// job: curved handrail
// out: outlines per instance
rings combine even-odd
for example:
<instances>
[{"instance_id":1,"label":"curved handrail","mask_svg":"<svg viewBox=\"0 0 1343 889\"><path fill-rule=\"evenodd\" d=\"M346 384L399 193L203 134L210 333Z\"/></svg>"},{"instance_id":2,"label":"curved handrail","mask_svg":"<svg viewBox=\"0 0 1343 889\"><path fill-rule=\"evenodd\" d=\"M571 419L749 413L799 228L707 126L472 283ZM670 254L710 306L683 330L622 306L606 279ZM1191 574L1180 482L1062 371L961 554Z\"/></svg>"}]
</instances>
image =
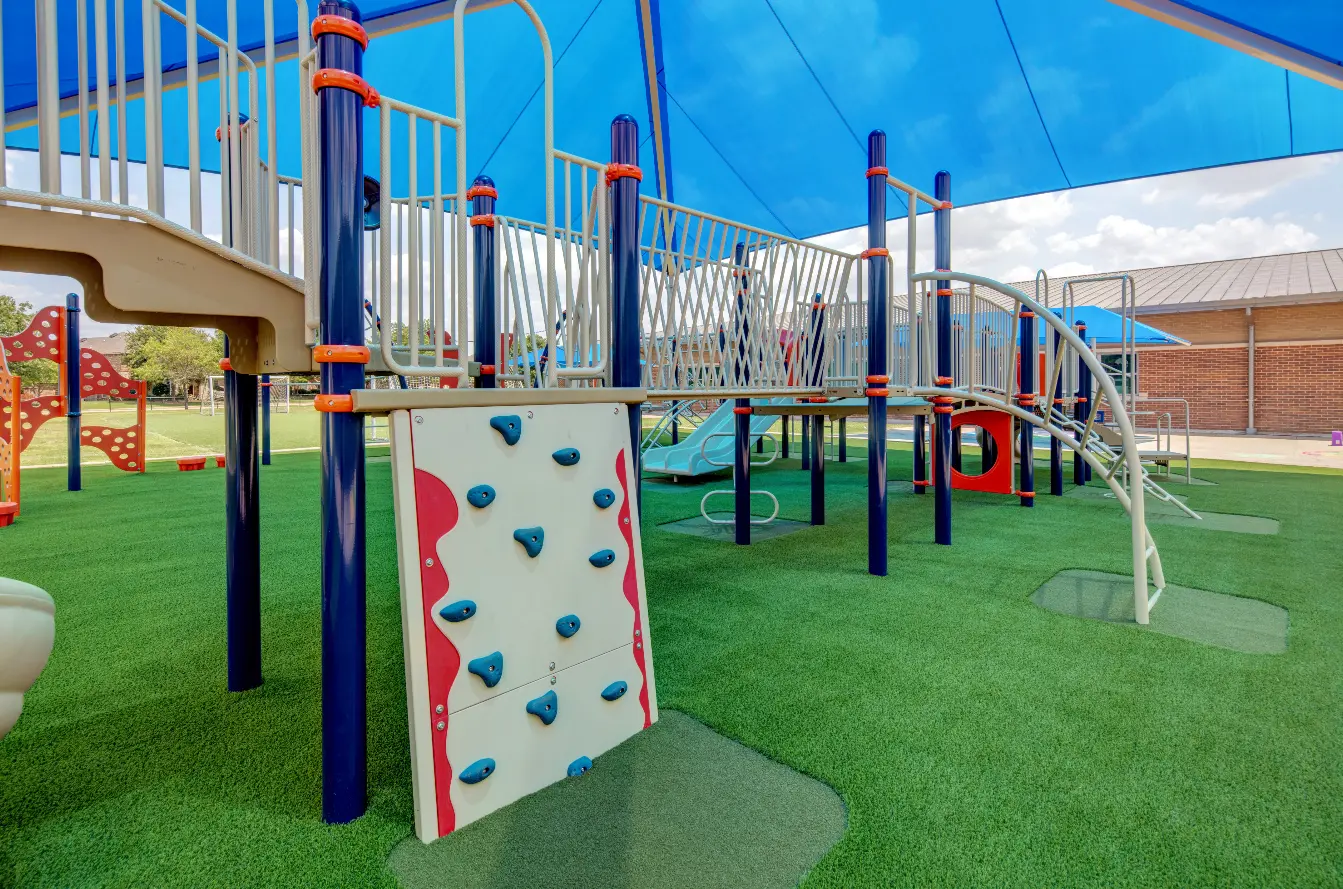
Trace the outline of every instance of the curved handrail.
<instances>
[{"instance_id":1,"label":"curved handrail","mask_svg":"<svg viewBox=\"0 0 1343 889\"><path fill-rule=\"evenodd\" d=\"M1148 558L1152 559L1154 578L1158 596L1164 584L1159 558L1146 528L1143 494L1144 490L1143 473L1132 423L1116 388L1104 371L1103 365L1077 334L1060 319L1022 291L987 277L947 270L914 274L913 281L949 280L986 287L1014 300L1019 308L1028 309L1056 330L1095 374L1096 380L1112 407L1112 414L1124 444L1124 459L1129 471L1128 511L1131 519L1133 556L1135 617L1140 624L1148 624L1150 605L1147 589L1148 573ZM1026 412L1007 403L994 401L994 405L1036 425L1042 422L1033 412ZM931 388L914 393L966 395L966 393ZM1095 459L1084 453L1084 459Z\"/></svg>"}]
</instances>

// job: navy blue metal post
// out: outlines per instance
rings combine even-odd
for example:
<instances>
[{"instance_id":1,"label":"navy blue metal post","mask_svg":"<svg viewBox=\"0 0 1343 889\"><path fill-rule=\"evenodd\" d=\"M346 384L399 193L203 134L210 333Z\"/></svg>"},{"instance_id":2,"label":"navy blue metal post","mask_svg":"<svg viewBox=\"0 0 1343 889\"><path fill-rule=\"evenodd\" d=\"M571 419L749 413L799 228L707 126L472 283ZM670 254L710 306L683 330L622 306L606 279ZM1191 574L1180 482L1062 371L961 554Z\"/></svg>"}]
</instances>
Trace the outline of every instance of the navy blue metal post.
<instances>
[{"instance_id":1,"label":"navy blue metal post","mask_svg":"<svg viewBox=\"0 0 1343 889\"><path fill-rule=\"evenodd\" d=\"M642 385L640 353L639 287L640 283L638 206L641 174L639 170L639 135L637 121L627 113L615 117L611 126L611 163L608 174L611 178L613 295L612 304L612 385L616 387L638 387ZM636 501L641 504L641 467L642 411L639 405L631 405L628 412Z\"/></svg>"},{"instance_id":2,"label":"navy blue metal post","mask_svg":"<svg viewBox=\"0 0 1343 889\"><path fill-rule=\"evenodd\" d=\"M1074 420L1079 427L1085 428L1089 409L1090 384L1088 368L1079 352L1077 360L1077 389L1075 393ZM1080 451L1075 451L1073 461L1073 479L1076 486L1084 485L1088 479L1088 466ZM1076 323L1078 337L1085 343L1086 339L1086 324L1080 321ZM1085 442L1081 441L1081 429L1078 430L1077 439L1080 445L1085 449Z\"/></svg>"},{"instance_id":3,"label":"navy blue metal post","mask_svg":"<svg viewBox=\"0 0 1343 889\"><path fill-rule=\"evenodd\" d=\"M70 293L66 299L65 341L66 345L64 374L67 423L67 491L76 492L81 490L82 480L80 463L82 402L80 383L80 358L81 354L79 317L81 312L78 294Z\"/></svg>"},{"instance_id":4,"label":"navy blue metal post","mask_svg":"<svg viewBox=\"0 0 1343 889\"><path fill-rule=\"evenodd\" d=\"M1024 309L1020 312L1019 379L1018 406L1031 413L1035 403L1036 382L1035 378L1038 360L1037 341L1034 312ZM1019 481L1018 492L1022 507L1034 507L1034 475L1033 424L1019 419Z\"/></svg>"},{"instance_id":5,"label":"navy blue metal post","mask_svg":"<svg viewBox=\"0 0 1343 889\"><path fill-rule=\"evenodd\" d=\"M926 445L927 437L927 418L921 414L914 417L912 446L913 450L913 489L915 494L924 495L928 482L926 477L927 459Z\"/></svg>"},{"instance_id":6,"label":"navy blue metal post","mask_svg":"<svg viewBox=\"0 0 1343 889\"><path fill-rule=\"evenodd\" d=\"M951 512L951 439L951 404L934 401L935 543L949 546L952 541ZM937 280L935 301L937 357L935 386L944 387L952 385L951 311L952 289L950 280ZM934 214L935 240L935 266L940 271L949 271L951 267L951 222L949 209L937 209ZM943 202L950 202L950 177L948 172L940 171L935 178L934 197Z\"/></svg>"},{"instance_id":7,"label":"navy blue metal post","mask_svg":"<svg viewBox=\"0 0 1343 889\"><path fill-rule=\"evenodd\" d=\"M801 470L809 470L811 466L811 436L812 430L811 417L805 414L800 416L801 433L800 431L801 465Z\"/></svg>"},{"instance_id":8,"label":"navy blue metal post","mask_svg":"<svg viewBox=\"0 0 1343 889\"><path fill-rule=\"evenodd\" d=\"M475 356L480 365L480 374L474 384L479 388L496 388L499 338L496 315L495 238L493 219L496 208L497 192L493 180L487 176L481 175L476 177L466 195L472 202L473 263L474 345Z\"/></svg>"},{"instance_id":9,"label":"navy blue metal post","mask_svg":"<svg viewBox=\"0 0 1343 889\"><path fill-rule=\"evenodd\" d=\"M811 507L810 524L815 525L825 525L825 491L824 474L825 464L824 441L824 416L816 415L812 439L812 468L810 476L810 503Z\"/></svg>"},{"instance_id":10,"label":"navy blue metal post","mask_svg":"<svg viewBox=\"0 0 1343 889\"><path fill-rule=\"evenodd\" d=\"M825 525L825 487L824 482L826 429L824 415L817 414L812 419L811 452L811 525ZM808 340L810 376L806 383L813 388L822 388L824 381L824 369L826 365L825 340L825 322L826 308L821 295L817 292L812 299Z\"/></svg>"},{"instance_id":11,"label":"navy blue metal post","mask_svg":"<svg viewBox=\"0 0 1343 889\"><path fill-rule=\"evenodd\" d=\"M751 406L749 398L739 398L734 400L734 464L733 471L734 493L734 542L739 545L749 545L751 541L750 445Z\"/></svg>"},{"instance_id":12,"label":"navy blue metal post","mask_svg":"<svg viewBox=\"0 0 1343 889\"><path fill-rule=\"evenodd\" d=\"M781 458L788 459L790 455L791 420L791 416L785 416L780 417L781 423Z\"/></svg>"},{"instance_id":13,"label":"navy blue metal post","mask_svg":"<svg viewBox=\"0 0 1343 889\"><path fill-rule=\"evenodd\" d=\"M1055 435L1050 435L1050 491L1052 496L1062 496L1064 492L1063 461L1062 456L1062 443ZM1055 424L1054 412L1063 410L1063 376L1061 367L1056 367L1054 372L1055 382L1049 406L1045 412L1051 424ZM1061 332L1055 329L1053 338L1055 359L1059 360L1062 339Z\"/></svg>"},{"instance_id":14,"label":"navy blue metal post","mask_svg":"<svg viewBox=\"0 0 1343 889\"><path fill-rule=\"evenodd\" d=\"M260 385L260 405L262 432L261 439L261 465L270 465L271 461L271 394L272 384L269 374L262 374Z\"/></svg>"},{"instance_id":15,"label":"navy blue metal post","mask_svg":"<svg viewBox=\"0 0 1343 889\"><path fill-rule=\"evenodd\" d=\"M364 434L362 414L331 410L322 416L322 709L323 819L330 823L347 823L365 812L367 766L365 511ZM325 345L355 346L363 343L363 97L349 88L322 88L318 93L321 172L320 342ZM317 37L318 67L362 75L363 46L352 37L329 31ZM364 365L341 362L321 364L320 385L322 396L346 396L364 385ZM318 14L362 21L358 8L347 0L323 0Z\"/></svg>"},{"instance_id":16,"label":"navy blue metal post","mask_svg":"<svg viewBox=\"0 0 1343 889\"><path fill-rule=\"evenodd\" d=\"M887 364L889 321L887 314L887 283L888 253L886 246L886 134L879 129L869 133L867 183L868 207L867 232L868 248L864 253L867 260L868 290L868 362L865 391L868 401L868 535L869 574L886 577L888 571L887 444L887 403L889 376Z\"/></svg>"},{"instance_id":17,"label":"navy blue metal post","mask_svg":"<svg viewBox=\"0 0 1343 889\"><path fill-rule=\"evenodd\" d=\"M847 462L847 433L846 426L847 418L841 416L838 419L838 441L837 446L838 452L837 456L838 462L843 463Z\"/></svg>"},{"instance_id":18,"label":"navy blue metal post","mask_svg":"<svg viewBox=\"0 0 1343 889\"><path fill-rule=\"evenodd\" d=\"M227 686L230 691L244 691L262 685L260 584L259 483L257 468L257 377L233 371L226 360L231 348L226 336L224 371L225 407L226 524Z\"/></svg>"}]
</instances>

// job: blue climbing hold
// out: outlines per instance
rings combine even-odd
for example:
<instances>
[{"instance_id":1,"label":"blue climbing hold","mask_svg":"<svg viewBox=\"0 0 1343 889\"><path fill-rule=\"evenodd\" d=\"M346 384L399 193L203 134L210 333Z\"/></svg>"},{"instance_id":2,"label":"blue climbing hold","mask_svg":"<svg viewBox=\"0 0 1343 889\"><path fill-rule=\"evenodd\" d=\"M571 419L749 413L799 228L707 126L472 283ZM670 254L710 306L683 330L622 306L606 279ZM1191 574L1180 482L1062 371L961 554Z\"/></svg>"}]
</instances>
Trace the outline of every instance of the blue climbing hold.
<instances>
[{"instance_id":1,"label":"blue climbing hold","mask_svg":"<svg viewBox=\"0 0 1343 889\"><path fill-rule=\"evenodd\" d=\"M490 426L500 433L507 445L512 446L519 441L522 429L522 423L520 415L499 415L491 418Z\"/></svg>"},{"instance_id":2,"label":"blue climbing hold","mask_svg":"<svg viewBox=\"0 0 1343 889\"><path fill-rule=\"evenodd\" d=\"M468 661L468 671L480 677L487 688L492 688L500 682L504 666L502 653L498 650L490 654Z\"/></svg>"},{"instance_id":3,"label":"blue climbing hold","mask_svg":"<svg viewBox=\"0 0 1343 889\"><path fill-rule=\"evenodd\" d=\"M489 777L495 771L496 763L492 758L483 758L466 767L459 775L460 780L467 784L477 784Z\"/></svg>"},{"instance_id":4,"label":"blue climbing hold","mask_svg":"<svg viewBox=\"0 0 1343 889\"><path fill-rule=\"evenodd\" d=\"M568 766L567 773L570 778L578 777L591 770L593 765L592 761L589 757L583 756L575 760Z\"/></svg>"},{"instance_id":5,"label":"blue climbing hold","mask_svg":"<svg viewBox=\"0 0 1343 889\"><path fill-rule=\"evenodd\" d=\"M569 638L576 634L581 626L581 622L577 615L573 614L569 614L559 619L556 623L556 629L558 634L565 638Z\"/></svg>"},{"instance_id":6,"label":"blue climbing hold","mask_svg":"<svg viewBox=\"0 0 1343 889\"><path fill-rule=\"evenodd\" d=\"M624 696L628 689L628 684L624 681L615 681L609 685L601 692L601 696L608 701L614 701Z\"/></svg>"},{"instance_id":7,"label":"blue climbing hold","mask_svg":"<svg viewBox=\"0 0 1343 889\"><path fill-rule=\"evenodd\" d=\"M467 493L467 500L470 505L478 509L482 509L490 505L496 497L496 490L490 485L482 484L471 488Z\"/></svg>"},{"instance_id":8,"label":"blue climbing hold","mask_svg":"<svg viewBox=\"0 0 1343 889\"><path fill-rule=\"evenodd\" d=\"M612 490L604 488L595 492L593 496L593 500L596 506L601 509L607 509L615 502L616 496Z\"/></svg>"},{"instance_id":9,"label":"blue climbing hold","mask_svg":"<svg viewBox=\"0 0 1343 889\"><path fill-rule=\"evenodd\" d=\"M544 539L544 530L540 527L516 529L513 538L523 546L529 557L536 558L542 550Z\"/></svg>"},{"instance_id":10,"label":"blue climbing hold","mask_svg":"<svg viewBox=\"0 0 1343 889\"><path fill-rule=\"evenodd\" d=\"M580 458L580 454L578 450L574 448L564 448L554 452L552 455L553 459L561 466L571 466L577 464Z\"/></svg>"},{"instance_id":11,"label":"blue climbing hold","mask_svg":"<svg viewBox=\"0 0 1343 889\"><path fill-rule=\"evenodd\" d=\"M472 617L476 613L477 607L476 602L469 600L462 600L449 604L440 610L439 615L443 620L454 623L464 621Z\"/></svg>"},{"instance_id":12,"label":"blue climbing hold","mask_svg":"<svg viewBox=\"0 0 1343 889\"><path fill-rule=\"evenodd\" d=\"M554 722L558 712L558 699L554 690L548 690L542 695L528 702L525 707L526 712L539 718L544 725L549 725Z\"/></svg>"},{"instance_id":13,"label":"blue climbing hold","mask_svg":"<svg viewBox=\"0 0 1343 889\"><path fill-rule=\"evenodd\" d=\"M607 549L596 552L589 557L589 561L594 566L600 568L608 567L614 562L616 557L614 551Z\"/></svg>"}]
</instances>

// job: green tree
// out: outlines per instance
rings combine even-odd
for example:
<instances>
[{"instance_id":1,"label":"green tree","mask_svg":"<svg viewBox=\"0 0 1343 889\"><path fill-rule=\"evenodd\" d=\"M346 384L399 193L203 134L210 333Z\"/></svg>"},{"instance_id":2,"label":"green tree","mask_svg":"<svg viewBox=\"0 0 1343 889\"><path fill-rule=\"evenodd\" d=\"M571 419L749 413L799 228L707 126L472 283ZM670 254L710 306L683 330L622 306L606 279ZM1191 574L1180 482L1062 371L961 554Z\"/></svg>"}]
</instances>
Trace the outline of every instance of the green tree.
<instances>
[{"instance_id":1,"label":"green tree","mask_svg":"<svg viewBox=\"0 0 1343 889\"><path fill-rule=\"evenodd\" d=\"M199 329L150 326L137 327L128 335L126 359L128 366L134 374L152 383L167 383L185 399L191 385L204 383L209 375L218 372L218 364L223 354L223 337Z\"/></svg>"},{"instance_id":2,"label":"green tree","mask_svg":"<svg viewBox=\"0 0 1343 889\"><path fill-rule=\"evenodd\" d=\"M29 361L9 363L10 372L22 377L24 387L33 387L40 393L43 387L57 385L59 378L59 369L54 362L44 359L36 359ZM0 294L0 336L10 336L23 332L35 316L31 303L17 301L14 297Z\"/></svg>"}]
</instances>

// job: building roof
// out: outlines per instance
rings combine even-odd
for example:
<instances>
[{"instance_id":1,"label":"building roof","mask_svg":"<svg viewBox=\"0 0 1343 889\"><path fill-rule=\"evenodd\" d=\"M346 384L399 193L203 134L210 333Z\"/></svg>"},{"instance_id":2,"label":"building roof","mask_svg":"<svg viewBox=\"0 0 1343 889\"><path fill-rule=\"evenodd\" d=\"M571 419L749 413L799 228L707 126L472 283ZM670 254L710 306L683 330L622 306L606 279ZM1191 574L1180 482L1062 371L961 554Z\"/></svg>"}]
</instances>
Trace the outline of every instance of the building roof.
<instances>
[{"instance_id":1,"label":"building roof","mask_svg":"<svg viewBox=\"0 0 1343 889\"><path fill-rule=\"evenodd\" d=\"M92 349L108 357L114 357L123 355L127 352L126 333L122 332L105 337L87 337L81 339L81 347Z\"/></svg>"},{"instance_id":2,"label":"building roof","mask_svg":"<svg viewBox=\"0 0 1343 889\"><path fill-rule=\"evenodd\" d=\"M1065 282L1123 274L1131 276L1135 284L1137 312L1141 314L1181 311L1236 308L1247 306L1343 301L1343 249L1324 250L1067 277L1050 280L1051 303L1056 305ZM1075 306L1092 305L1115 309L1120 305L1120 281L1106 281L1072 287ZM1034 294L1034 281L1013 283L1026 294Z\"/></svg>"}]
</instances>

